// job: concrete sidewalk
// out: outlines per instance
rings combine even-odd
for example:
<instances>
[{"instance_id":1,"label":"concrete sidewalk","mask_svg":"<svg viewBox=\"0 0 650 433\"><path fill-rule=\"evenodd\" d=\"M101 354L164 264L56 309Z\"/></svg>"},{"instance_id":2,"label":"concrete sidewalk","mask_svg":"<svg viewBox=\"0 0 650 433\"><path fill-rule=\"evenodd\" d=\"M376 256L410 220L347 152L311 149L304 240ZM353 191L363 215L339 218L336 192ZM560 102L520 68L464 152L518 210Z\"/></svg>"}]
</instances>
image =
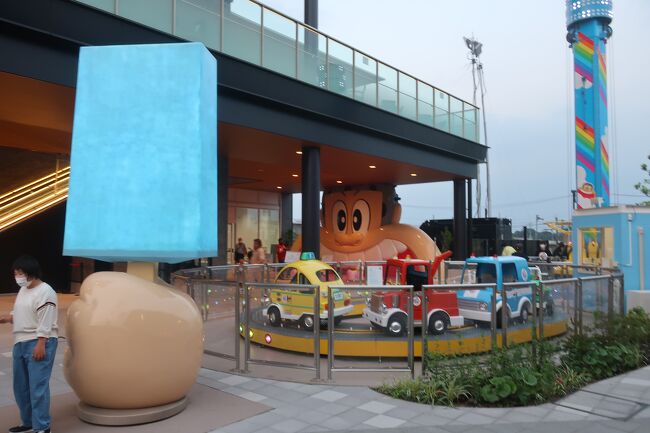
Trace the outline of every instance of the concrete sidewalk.
<instances>
[{"instance_id":1,"label":"concrete sidewalk","mask_svg":"<svg viewBox=\"0 0 650 433\"><path fill-rule=\"evenodd\" d=\"M92 426L77 420L74 410L77 400L63 377L62 364L66 341L61 338L51 381L53 432L126 432L197 433L212 432L235 433L273 433L374 431L381 429L382 433L405 432L571 433L576 432L593 433L650 432L650 366L593 384L557 402L538 406L505 409L432 407L393 399L373 391L366 386L349 386L320 383L312 384L258 378L201 368L196 384L189 393L190 404L184 412L170 419L147 425L118 428ZM12 340L10 326L0 327L0 432L18 423L12 388L11 354ZM64 294L61 298L61 335L65 335L65 308L75 297ZM13 299L0 296L0 311L10 309ZM212 366L213 362L208 359L203 363Z\"/></svg>"},{"instance_id":2,"label":"concrete sidewalk","mask_svg":"<svg viewBox=\"0 0 650 433\"><path fill-rule=\"evenodd\" d=\"M82 431L175 432L268 433L374 431L391 432L534 432L555 433L586 432L591 433L650 432L650 366L588 386L582 390L560 401L539 406L504 409L434 407L392 399L363 386L346 386L323 384L307 384L256 378L205 369L201 370L195 387L190 394L191 403L185 413L159 423L123 428L107 428L87 425L76 419L74 412L75 397L63 379L61 362L65 344L63 340L59 348L52 378L52 401L53 431ZM0 353L0 427L5 428L18 422L9 414L16 413L11 388L11 353Z\"/></svg>"}]
</instances>

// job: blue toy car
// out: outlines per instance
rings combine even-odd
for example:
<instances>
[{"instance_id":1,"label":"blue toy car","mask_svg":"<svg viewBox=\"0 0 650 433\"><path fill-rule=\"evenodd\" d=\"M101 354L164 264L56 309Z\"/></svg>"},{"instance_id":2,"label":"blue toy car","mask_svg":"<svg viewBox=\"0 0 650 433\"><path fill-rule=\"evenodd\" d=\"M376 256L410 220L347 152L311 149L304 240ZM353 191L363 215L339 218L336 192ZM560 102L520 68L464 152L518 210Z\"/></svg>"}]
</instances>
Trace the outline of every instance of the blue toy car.
<instances>
[{"instance_id":1,"label":"blue toy car","mask_svg":"<svg viewBox=\"0 0 650 433\"><path fill-rule=\"evenodd\" d=\"M496 302L497 316L497 326L501 326L502 314L501 316L502 301L500 293L504 283L513 282L526 282L531 280L532 273L525 258L513 256L502 256L500 257L479 257L467 259L461 277L461 283L494 283L498 289ZM481 290L466 290L458 292L458 301L460 314L466 319L482 322L491 322L491 298L493 290L490 288ZM508 318L513 319L519 319L523 322L527 322L532 309L532 287L525 287L508 290L507 294ZM472 278L473 268L475 263L475 278Z\"/></svg>"}]
</instances>

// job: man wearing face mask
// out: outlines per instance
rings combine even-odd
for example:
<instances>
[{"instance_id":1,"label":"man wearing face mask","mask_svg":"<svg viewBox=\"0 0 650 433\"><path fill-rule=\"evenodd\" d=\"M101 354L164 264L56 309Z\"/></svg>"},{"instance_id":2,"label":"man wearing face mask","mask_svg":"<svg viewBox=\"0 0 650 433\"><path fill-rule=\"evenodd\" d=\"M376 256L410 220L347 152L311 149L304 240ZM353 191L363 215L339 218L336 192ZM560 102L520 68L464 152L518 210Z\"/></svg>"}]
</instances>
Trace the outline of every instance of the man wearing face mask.
<instances>
[{"instance_id":1,"label":"man wearing face mask","mask_svg":"<svg viewBox=\"0 0 650 433\"><path fill-rule=\"evenodd\" d=\"M12 266L16 282L20 287L11 316L0 317L0 323L13 323L14 344L13 351L13 384L15 399L19 408L22 424L8 430L13 433L32 431L36 433L50 433L50 401L49 382L58 342L57 309L57 295L51 286L41 280L41 270L38 261L30 256L20 256Z\"/></svg>"}]
</instances>

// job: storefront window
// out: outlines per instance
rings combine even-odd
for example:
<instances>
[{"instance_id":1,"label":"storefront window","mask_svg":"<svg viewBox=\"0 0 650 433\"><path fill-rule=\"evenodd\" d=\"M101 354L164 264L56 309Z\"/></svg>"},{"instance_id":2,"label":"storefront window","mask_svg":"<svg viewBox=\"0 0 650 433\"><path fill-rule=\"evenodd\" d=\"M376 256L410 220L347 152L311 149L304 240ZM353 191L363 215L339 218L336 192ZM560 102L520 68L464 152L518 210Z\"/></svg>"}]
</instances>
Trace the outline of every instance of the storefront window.
<instances>
[{"instance_id":1,"label":"storefront window","mask_svg":"<svg viewBox=\"0 0 650 433\"><path fill-rule=\"evenodd\" d=\"M587 228L580 228L578 241L579 257L579 264L586 266L598 266L611 267L614 263L614 235L613 228L609 227L591 227Z\"/></svg>"},{"instance_id":2,"label":"storefront window","mask_svg":"<svg viewBox=\"0 0 650 433\"><path fill-rule=\"evenodd\" d=\"M242 238L247 247L252 249L254 239L258 238L262 241L262 245L267 255L267 260L273 260L270 256L271 250L271 245L277 243L280 234L279 210L267 209L245 208L238 207L236 210L236 219L235 223L236 239Z\"/></svg>"},{"instance_id":3,"label":"storefront window","mask_svg":"<svg viewBox=\"0 0 650 433\"><path fill-rule=\"evenodd\" d=\"M276 244L280 236L279 233L279 210L259 209L259 238L261 239L267 253L271 253L271 245Z\"/></svg>"},{"instance_id":4,"label":"storefront window","mask_svg":"<svg viewBox=\"0 0 650 433\"><path fill-rule=\"evenodd\" d=\"M252 249L253 245L253 240L258 237L258 209L250 208L236 208L236 239L242 238L244 242L249 249Z\"/></svg>"}]
</instances>

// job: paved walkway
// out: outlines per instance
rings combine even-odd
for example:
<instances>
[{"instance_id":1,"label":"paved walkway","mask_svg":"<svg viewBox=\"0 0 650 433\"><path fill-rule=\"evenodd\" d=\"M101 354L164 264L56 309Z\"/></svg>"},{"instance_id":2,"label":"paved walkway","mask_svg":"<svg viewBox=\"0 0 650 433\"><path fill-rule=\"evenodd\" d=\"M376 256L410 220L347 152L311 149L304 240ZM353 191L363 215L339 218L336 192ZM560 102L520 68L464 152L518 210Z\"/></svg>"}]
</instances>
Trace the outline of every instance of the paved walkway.
<instances>
[{"instance_id":1,"label":"paved walkway","mask_svg":"<svg viewBox=\"0 0 650 433\"><path fill-rule=\"evenodd\" d=\"M223 433L286 433L335 431L340 432L384 429L381 433L406 432L449 432L550 433L586 432L591 433L650 432L650 366L639 370L594 384L556 403L530 407L504 409L482 408L456 408L434 407L392 399L363 386L346 386L322 384L306 384L249 377L205 369L201 369L197 383L235 396L243 402L254 402L266 407L266 412L256 414L215 430L192 430L189 425L186 433L201 433L208 431ZM11 353L0 353L0 407L14 404L11 389ZM52 379L53 401L71 392L62 375L62 357L65 345L63 340L58 352ZM158 431L172 433L170 421L162 421ZM56 432L58 413L53 413L53 431ZM72 416L66 412L59 416ZM218 402L214 410L219 411Z\"/></svg>"},{"instance_id":2,"label":"paved walkway","mask_svg":"<svg viewBox=\"0 0 650 433\"><path fill-rule=\"evenodd\" d=\"M650 366L624 375L588 386L583 390L553 404L509 409L432 407L393 399L363 387L309 385L252 378L207 370L202 370L198 381L203 384L272 407L270 411L230 425L214 431L225 433L279 432L370 431L381 429L385 432L537 432L552 433L586 432L593 433L650 432Z\"/></svg>"},{"instance_id":3,"label":"paved walkway","mask_svg":"<svg viewBox=\"0 0 650 433\"><path fill-rule=\"evenodd\" d=\"M258 378L205 369L201 369L196 384L206 390L212 389L214 412L233 410L233 402L243 413L235 419L242 420L224 426L224 422L210 424L206 421L199 427L189 423L183 429L184 433L218 432L223 433L276 433L368 431L386 433L402 432L525 433L608 433L629 432L650 433L650 366L626 374L590 385L577 393L556 402L538 406L506 409L433 407L393 399L373 391L365 386L349 386L325 384L308 384ZM0 331L0 413L14 405L11 382L10 332L7 327ZM63 376L62 361L66 343L61 339L51 382L53 408L57 401L75 401ZM73 410L53 411L53 432L58 433L57 425L71 425L65 417L74 417ZM174 433L178 431L178 423L168 420L155 424L155 432ZM123 429L111 427L110 431L149 432L153 425ZM229 393L228 402L218 397ZM4 425L12 420L1 419L0 424ZM198 408L202 402L196 402L193 407Z\"/></svg>"}]
</instances>

